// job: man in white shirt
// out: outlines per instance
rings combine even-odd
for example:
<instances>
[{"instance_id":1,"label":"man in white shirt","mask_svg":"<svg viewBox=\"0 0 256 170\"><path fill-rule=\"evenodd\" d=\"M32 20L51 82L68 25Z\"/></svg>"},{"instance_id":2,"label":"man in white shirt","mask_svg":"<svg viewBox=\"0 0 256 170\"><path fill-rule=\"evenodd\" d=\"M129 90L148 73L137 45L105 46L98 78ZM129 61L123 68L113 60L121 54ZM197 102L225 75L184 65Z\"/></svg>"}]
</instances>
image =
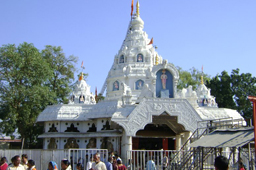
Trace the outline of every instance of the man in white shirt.
<instances>
[{"instance_id":1,"label":"man in white shirt","mask_svg":"<svg viewBox=\"0 0 256 170\"><path fill-rule=\"evenodd\" d=\"M95 156L93 157L95 162L92 164L92 166L91 170L107 170L105 165L106 164L101 161L100 160L100 155L101 154L97 153L93 155Z\"/></svg>"},{"instance_id":2,"label":"man in white shirt","mask_svg":"<svg viewBox=\"0 0 256 170\"><path fill-rule=\"evenodd\" d=\"M25 167L20 164L21 160L19 155L17 155L13 157L13 164L9 166L8 166L7 170L27 170L24 168Z\"/></svg>"}]
</instances>

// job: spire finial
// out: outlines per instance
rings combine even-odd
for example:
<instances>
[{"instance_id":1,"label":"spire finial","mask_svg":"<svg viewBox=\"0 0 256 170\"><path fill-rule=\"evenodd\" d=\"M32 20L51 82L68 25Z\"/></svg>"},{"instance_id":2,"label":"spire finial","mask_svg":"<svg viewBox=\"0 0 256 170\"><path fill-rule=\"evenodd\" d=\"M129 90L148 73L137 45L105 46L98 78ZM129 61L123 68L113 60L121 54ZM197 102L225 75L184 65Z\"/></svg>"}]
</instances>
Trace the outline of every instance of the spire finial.
<instances>
[{"instance_id":1,"label":"spire finial","mask_svg":"<svg viewBox=\"0 0 256 170\"><path fill-rule=\"evenodd\" d=\"M202 71L201 80L201 84L204 84L203 75L203 64L202 67Z\"/></svg>"},{"instance_id":2,"label":"spire finial","mask_svg":"<svg viewBox=\"0 0 256 170\"><path fill-rule=\"evenodd\" d=\"M140 16L139 9L139 1L137 1L136 8L136 13L137 17Z\"/></svg>"},{"instance_id":3,"label":"spire finial","mask_svg":"<svg viewBox=\"0 0 256 170\"><path fill-rule=\"evenodd\" d=\"M159 61L158 62L159 59L157 54L156 53L155 61L155 65L156 65L160 64L158 63Z\"/></svg>"}]
</instances>

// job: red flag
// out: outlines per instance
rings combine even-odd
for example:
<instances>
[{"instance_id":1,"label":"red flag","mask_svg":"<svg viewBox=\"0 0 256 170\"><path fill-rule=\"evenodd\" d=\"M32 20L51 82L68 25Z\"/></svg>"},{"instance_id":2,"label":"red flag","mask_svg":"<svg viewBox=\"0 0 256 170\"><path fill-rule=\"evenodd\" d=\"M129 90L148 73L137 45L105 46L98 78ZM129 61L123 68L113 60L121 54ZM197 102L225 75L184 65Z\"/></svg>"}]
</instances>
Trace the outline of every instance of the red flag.
<instances>
[{"instance_id":1,"label":"red flag","mask_svg":"<svg viewBox=\"0 0 256 170\"><path fill-rule=\"evenodd\" d=\"M80 76L79 79L80 82L82 80L82 76Z\"/></svg>"},{"instance_id":2,"label":"red flag","mask_svg":"<svg viewBox=\"0 0 256 170\"><path fill-rule=\"evenodd\" d=\"M132 0L131 9L131 17L133 13L133 6L134 0Z\"/></svg>"},{"instance_id":3,"label":"red flag","mask_svg":"<svg viewBox=\"0 0 256 170\"><path fill-rule=\"evenodd\" d=\"M83 62L82 60L81 67L82 69L83 67Z\"/></svg>"},{"instance_id":4,"label":"red flag","mask_svg":"<svg viewBox=\"0 0 256 170\"><path fill-rule=\"evenodd\" d=\"M153 44L153 37L152 37L148 45Z\"/></svg>"},{"instance_id":5,"label":"red flag","mask_svg":"<svg viewBox=\"0 0 256 170\"><path fill-rule=\"evenodd\" d=\"M203 71L203 64L202 66L202 73Z\"/></svg>"}]
</instances>

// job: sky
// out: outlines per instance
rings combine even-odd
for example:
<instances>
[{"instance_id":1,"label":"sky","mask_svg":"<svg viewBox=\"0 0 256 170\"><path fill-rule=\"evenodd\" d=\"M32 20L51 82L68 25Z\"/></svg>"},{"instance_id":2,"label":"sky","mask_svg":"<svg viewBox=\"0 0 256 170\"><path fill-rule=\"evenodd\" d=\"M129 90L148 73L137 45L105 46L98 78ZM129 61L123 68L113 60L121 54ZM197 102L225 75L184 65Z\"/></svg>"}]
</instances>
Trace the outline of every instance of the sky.
<instances>
[{"instance_id":1,"label":"sky","mask_svg":"<svg viewBox=\"0 0 256 170\"><path fill-rule=\"evenodd\" d=\"M250 73L256 77L256 71L255 67L256 59L256 1L254 0L144 0L140 0L140 15L144 23L144 29L150 38L154 37L154 44L158 47L157 52L165 59L184 70L188 70L193 67L199 70L203 67L205 73L213 77L225 70L230 73L234 69L239 68L241 73ZM131 5L131 0L77 0L73 1L63 0L2 0L0 3L0 15L1 19L0 36L0 46L7 44L14 44L18 45L24 42L33 43L35 47L41 50L47 45L57 46L61 46L66 56L73 55L78 57L77 68L79 72L82 60L85 66L84 72L89 74L87 82L91 87L91 91L94 92L95 88L101 89L114 60L114 57L120 48L125 37L130 19Z\"/></svg>"}]
</instances>

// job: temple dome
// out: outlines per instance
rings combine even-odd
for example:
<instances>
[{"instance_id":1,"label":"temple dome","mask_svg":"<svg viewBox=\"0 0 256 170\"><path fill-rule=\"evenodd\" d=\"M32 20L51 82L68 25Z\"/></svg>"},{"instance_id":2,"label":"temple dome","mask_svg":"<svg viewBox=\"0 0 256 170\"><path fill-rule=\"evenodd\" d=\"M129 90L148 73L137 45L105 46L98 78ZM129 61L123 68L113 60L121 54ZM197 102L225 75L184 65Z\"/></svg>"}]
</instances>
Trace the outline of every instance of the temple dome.
<instances>
[{"instance_id":1,"label":"temple dome","mask_svg":"<svg viewBox=\"0 0 256 170\"><path fill-rule=\"evenodd\" d=\"M131 22L132 28L131 26L132 30L142 30L144 27L144 21L138 16L136 16L136 18L135 16Z\"/></svg>"},{"instance_id":2,"label":"temple dome","mask_svg":"<svg viewBox=\"0 0 256 170\"><path fill-rule=\"evenodd\" d=\"M96 103L95 98L95 97L90 91L90 87L86 82L85 80L83 80L76 82L76 83L74 87L74 90L71 95L70 97L69 104L74 104L78 103L83 104L94 104Z\"/></svg>"}]
</instances>

